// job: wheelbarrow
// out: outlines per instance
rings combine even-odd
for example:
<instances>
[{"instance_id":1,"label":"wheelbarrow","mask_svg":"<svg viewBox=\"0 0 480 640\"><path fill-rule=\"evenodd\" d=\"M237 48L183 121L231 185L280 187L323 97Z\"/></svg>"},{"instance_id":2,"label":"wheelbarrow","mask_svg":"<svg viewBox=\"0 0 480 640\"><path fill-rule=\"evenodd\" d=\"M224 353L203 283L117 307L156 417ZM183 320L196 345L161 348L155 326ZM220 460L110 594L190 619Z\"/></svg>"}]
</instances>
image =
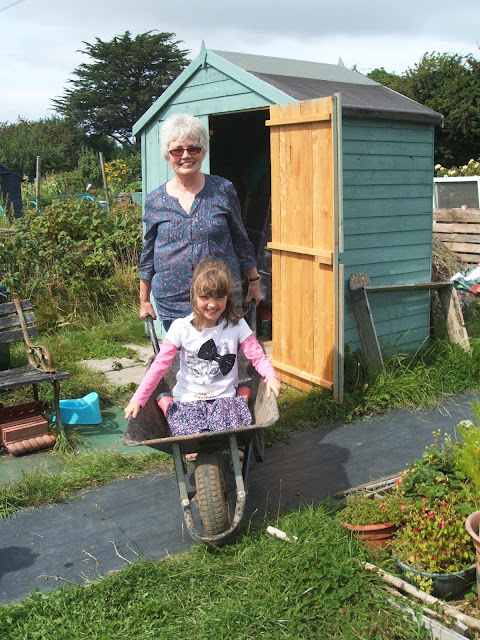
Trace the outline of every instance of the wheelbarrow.
<instances>
[{"instance_id":1,"label":"wheelbarrow","mask_svg":"<svg viewBox=\"0 0 480 640\"><path fill-rule=\"evenodd\" d=\"M278 408L274 393L267 397L265 383L239 348L238 354L239 386L249 386L252 391L248 402L252 417L252 424L246 427L211 433L206 432L184 436L172 436L164 414L154 399L162 393L170 393L175 383L179 365L178 354L166 374L136 418L129 419L122 441L127 446L147 446L167 453L173 456L180 501L187 530L194 540L211 545L221 545L231 540L239 527L245 511L248 488L249 471L254 457L256 462L262 462L264 455L264 429L274 424L278 419ZM194 476L196 489L192 492L188 491L186 454L197 453ZM155 356L159 348L152 317L147 316L147 327ZM192 500L197 500L202 529L195 523L192 507ZM249 310L250 325L255 334L255 303ZM233 471L234 483L229 481ZM240 458L240 450L243 454L243 463ZM153 355L147 367L153 360Z\"/></svg>"}]
</instances>

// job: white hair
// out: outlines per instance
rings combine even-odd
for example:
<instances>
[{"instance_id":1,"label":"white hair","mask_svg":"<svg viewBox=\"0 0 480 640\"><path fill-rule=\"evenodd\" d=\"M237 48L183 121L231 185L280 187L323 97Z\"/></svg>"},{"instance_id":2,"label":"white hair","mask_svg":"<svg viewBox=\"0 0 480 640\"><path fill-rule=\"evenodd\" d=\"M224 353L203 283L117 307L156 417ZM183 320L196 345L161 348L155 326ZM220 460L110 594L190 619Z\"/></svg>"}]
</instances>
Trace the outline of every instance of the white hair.
<instances>
[{"instance_id":1,"label":"white hair","mask_svg":"<svg viewBox=\"0 0 480 640\"><path fill-rule=\"evenodd\" d=\"M207 153L209 149L209 138L208 133L203 123L200 119L188 114L175 114L164 121L161 127L161 154L167 161L169 157L169 147L172 141L190 138L198 142L204 153Z\"/></svg>"}]
</instances>

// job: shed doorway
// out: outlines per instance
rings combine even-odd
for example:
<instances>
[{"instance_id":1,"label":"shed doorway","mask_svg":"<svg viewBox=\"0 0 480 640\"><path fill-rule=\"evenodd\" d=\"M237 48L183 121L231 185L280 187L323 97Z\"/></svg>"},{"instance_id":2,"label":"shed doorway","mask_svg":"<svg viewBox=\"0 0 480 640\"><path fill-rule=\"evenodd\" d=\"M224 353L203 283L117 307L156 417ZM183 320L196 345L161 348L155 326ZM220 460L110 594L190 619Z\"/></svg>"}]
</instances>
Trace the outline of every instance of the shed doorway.
<instances>
[{"instance_id":1,"label":"shed doorway","mask_svg":"<svg viewBox=\"0 0 480 640\"><path fill-rule=\"evenodd\" d=\"M261 284L265 307L271 312L271 252L266 246L271 239L270 202L271 188L270 163L270 130L265 124L270 115L269 108L221 115L209 116L210 142L210 173L224 177L234 184L240 202L243 222L255 250L258 268L262 276Z\"/></svg>"}]
</instances>

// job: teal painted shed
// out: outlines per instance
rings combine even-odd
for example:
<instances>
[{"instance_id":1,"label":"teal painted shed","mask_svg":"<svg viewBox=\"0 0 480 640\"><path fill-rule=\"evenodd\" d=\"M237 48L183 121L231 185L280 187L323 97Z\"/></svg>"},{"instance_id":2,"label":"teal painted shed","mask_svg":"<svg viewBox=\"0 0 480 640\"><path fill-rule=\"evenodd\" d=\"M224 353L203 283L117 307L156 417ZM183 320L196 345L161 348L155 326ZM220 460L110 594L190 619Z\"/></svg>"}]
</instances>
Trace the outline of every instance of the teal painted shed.
<instances>
[{"instance_id":1,"label":"teal painted shed","mask_svg":"<svg viewBox=\"0 0 480 640\"><path fill-rule=\"evenodd\" d=\"M407 284L431 281L434 126L443 123L441 115L343 66L202 49L200 53L134 126L133 133L141 136L143 193L151 192L173 174L159 152L161 122L174 113L188 112L202 119L210 133L210 151L203 164L203 171L228 177L237 188L245 224L256 249L266 294L270 293L268 275L272 272L273 324L273 359L282 379L302 389L317 385L330 388L338 399L342 398L344 349L347 345L354 351L361 345L349 294L349 277L356 272L368 275L373 285ZM430 326L429 291L407 291L370 295L370 303L378 338L385 353L414 350L428 339ZM303 206L297 206L294 198L303 198L307 191L313 221L303 223ZM326 237L326 247L318 246L311 238ZM286 261L289 257L299 262L289 267ZM324 336L316 342L317 332Z\"/></svg>"}]
</instances>

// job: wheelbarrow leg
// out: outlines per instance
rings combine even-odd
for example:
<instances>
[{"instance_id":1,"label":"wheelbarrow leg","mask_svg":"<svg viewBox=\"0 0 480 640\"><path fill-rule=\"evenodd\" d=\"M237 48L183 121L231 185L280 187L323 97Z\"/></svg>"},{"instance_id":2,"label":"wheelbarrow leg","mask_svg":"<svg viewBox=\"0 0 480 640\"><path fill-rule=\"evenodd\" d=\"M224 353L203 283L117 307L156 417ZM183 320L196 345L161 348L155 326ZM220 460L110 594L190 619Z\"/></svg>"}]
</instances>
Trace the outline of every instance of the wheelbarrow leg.
<instances>
[{"instance_id":1,"label":"wheelbarrow leg","mask_svg":"<svg viewBox=\"0 0 480 640\"><path fill-rule=\"evenodd\" d=\"M173 443L172 447L175 469L181 504L183 512L184 520L190 535L195 539L198 539L198 534L195 527L193 516L191 510L190 500L188 495L184 464L178 443Z\"/></svg>"}]
</instances>

